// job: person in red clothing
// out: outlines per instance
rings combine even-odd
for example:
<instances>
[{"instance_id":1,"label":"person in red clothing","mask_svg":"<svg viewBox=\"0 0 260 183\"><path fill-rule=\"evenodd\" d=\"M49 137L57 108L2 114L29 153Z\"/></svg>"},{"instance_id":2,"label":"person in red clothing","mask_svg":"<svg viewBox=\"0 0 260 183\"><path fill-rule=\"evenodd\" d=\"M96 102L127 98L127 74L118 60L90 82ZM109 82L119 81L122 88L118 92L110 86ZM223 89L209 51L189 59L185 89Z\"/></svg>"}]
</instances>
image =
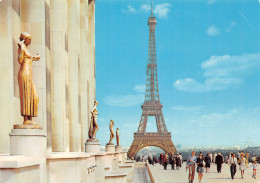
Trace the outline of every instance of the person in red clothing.
<instances>
[{"instance_id":1,"label":"person in red clothing","mask_svg":"<svg viewBox=\"0 0 260 183\"><path fill-rule=\"evenodd\" d=\"M163 162L164 170L168 169L167 168L168 160L168 154L166 152L163 157Z\"/></svg>"}]
</instances>

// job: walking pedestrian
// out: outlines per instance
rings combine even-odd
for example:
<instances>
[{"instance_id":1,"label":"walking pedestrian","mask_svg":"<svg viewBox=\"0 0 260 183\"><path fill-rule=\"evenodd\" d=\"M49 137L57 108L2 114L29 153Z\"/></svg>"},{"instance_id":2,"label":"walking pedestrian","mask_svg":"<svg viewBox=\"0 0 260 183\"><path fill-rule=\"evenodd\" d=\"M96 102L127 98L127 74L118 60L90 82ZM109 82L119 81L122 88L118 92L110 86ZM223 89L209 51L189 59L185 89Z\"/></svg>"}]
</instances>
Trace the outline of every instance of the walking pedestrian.
<instances>
[{"instance_id":1,"label":"walking pedestrian","mask_svg":"<svg viewBox=\"0 0 260 183\"><path fill-rule=\"evenodd\" d=\"M173 153L170 155L169 162L171 165L171 169L174 170L175 168L176 159L175 161L175 155Z\"/></svg>"},{"instance_id":2,"label":"walking pedestrian","mask_svg":"<svg viewBox=\"0 0 260 183\"><path fill-rule=\"evenodd\" d=\"M212 165L213 161L213 156L211 151L209 154L209 155L211 163Z\"/></svg>"},{"instance_id":3,"label":"walking pedestrian","mask_svg":"<svg viewBox=\"0 0 260 183\"><path fill-rule=\"evenodd\" d=\"M195 154L196 154L196 151L192 151L192 154L190 155L189 156L187 159L186 169L187 167L189 170L189 178L188 176L189 180L189 183L193 183L195 174L195 164L197 160L197 158Z\"/></svg>"},{"instance_id":4,"label":"walking pedestrian","mask_svg":"<svg viewBox=\"0 0 260 183\"><path fill-rule=\"evenodd\" d=\"M168 160L168 154L166 152L165 155L163 157L163 162L164 170L168 169L167 168Z\"/></svg>"},{"instance_id":5,"label":"walking pedestrian","mask_svg":"<svg viewBox=\"0 0 260 183\"><path fill-rule=\"evenodd\" d=\"M247 151L245 155L247 162L249 162L250 155Z\"/></svg>"},{"instance_id":6,"label":"walking pedestrian","mask_svg":"<svg viewBox=\"0 0 260 183\"><path fill-rule=\"evenodd\" d=\"M240 154L241 154L238 150L237 155L237 160L238 162L240 158Z\"/></svg>"},{"instance_id":7,"label":"walking pedestrian","mask_svg":"<svg viewBox=\"0 0 260 183\"><path fill-rule=\"evenodd\" d=\"M206 158L205 156L206 169L206 173L208 173L210 168L211 160L210 155L209 157L209 153L208 152Z\"/></svg>"},{"instance_id":8,"label":"walking pedestrian","mask_svg":"<svg viewBox=\"0 0 260 183\"><path fill-rule=\"evenodd\" d=\"M176 168L178 171L181 166L181 159L179 155L178 153L175 159L176 159Z\"/></svg>"},{"instance_id":9,"label":"walking pedestrian","mask_svg":"<svg viewBox=\"0 0 260 183\"><path fill-rule=\"evenodd\" d=\"M213 164L215 164L217 153L216 151L213 157Z\"/></svg>"},{"instance_id":10,"label":"walking pedestrian","mask_svg":"<svg viewBox=\"0 0 260 183\"><path fill-rule=\"evenodd\" d=\"M228 165L230 166L231 177L233 180L236 173L237 163L237 159L235 158L235 154L233 153L232 152L231 156L228 161Z\"/></svg>"},{"instance_id":11,"label":"walking pedestrian","mask_svg":"<svg viewBox=\"0 0 260 183\"><path fill-rule=\"evenodd\" d=\"M201 183L201 180L203 176L204 170L203 165L204 167L204 162L202 154L201 153L197 159L196 164L197 162L197 171L198 175L199 183Z\"/></svg>"},{"instance_id":12,"label":"walking pedestrian","mask_svg":"<svg viewBox=\"0 0 260 183\"><path fill-rule=\"evenodd\" d=\"M221 156L221 153L218 153L218 156L217 154L215 162L217 165L217 169L218 173L221 173L221 170L223 162L223 156Z\"/></svg>"},{"instance_id":13,"label":"walking pedestrian","mask_svg":"<svg viewBox=\"0 0 260 183\"><path fill-rule=\"evenodd\" d=\"M243 180L244 176L244 172L247 167L248 169L248 164L246 158L245 159L245 154L243 153L241 153L239 161L240 165L240 168L239 168L241 171L241 177Z\"/></svg>"},{"instance_id":14,"label":"walking pedestrian","mask_svg":"<svg viewBox=\"0 0 260 183\"><path fill-rule=\"evenodd\" d=\"M257 161L254 161L252 165L253 169L253 173L252 178L256 179L256 172L257 168L258 164L257 166Z\"/></svg>"},{"instance_id":15,"label":"walking pedestrian","mask_svg":"<svg viewBox=\"0 0 260 183\"><path fill-rule=\"evenodd\" d=\"M181 153L179 153L179 156L181 160L181 164L182 166L183 161L183 158ZM181 166L180 166L180 167L181 167Z\"/></svg>"},{"instance_id":16,"label":"walking pedestrian","mask_svg":"<svg viewBox=\"0 0 260 183\"><path fill-rule=\"evenodd\" d=\"M159 157L159 162L161 166L162 164L163 158L163 154L161 153Z\"/></svg>"}]
</instances>

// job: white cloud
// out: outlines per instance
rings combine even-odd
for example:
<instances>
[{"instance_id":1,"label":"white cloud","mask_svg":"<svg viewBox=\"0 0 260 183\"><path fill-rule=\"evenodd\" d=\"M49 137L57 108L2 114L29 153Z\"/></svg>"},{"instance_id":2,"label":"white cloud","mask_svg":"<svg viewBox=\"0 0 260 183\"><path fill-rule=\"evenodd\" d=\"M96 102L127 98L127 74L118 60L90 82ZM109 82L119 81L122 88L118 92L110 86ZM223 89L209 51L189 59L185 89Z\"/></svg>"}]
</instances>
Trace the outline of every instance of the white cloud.
<instances>
[{"instance_id":1,"label":"white cloud","mask_svg":"<svg viewBox=\"0 0 260 183\"><path fill-rule=\"evenodd\" d=\"M204 82L201 83L191 78L184 79L180 79L174 82L173 85L176 89L184 91L204 93L204 92L217 91L225 90L225 89L238 87L244 83L244 77L251 73L258 72L260 68L260 54L245 54L241 55L233 56L228 55L220 56L212 56L208 61L202 62L201 67L204 72L203 74L204 78Z\"/></svg>"},{"instance_id":2,"label":"white cloud","mask_svg":"<svg viewBox=\"0 0 260 183\"><path fill-rule=\"evenodd\" d=\"M237 75L240 75L254 69L260 69L260 54L244 54L242 55L232 56L228 55L220 56L214 56L210 57L210 59L204 62L203 62L201 66L204 71L204 76L207 77L229 77Z\"/></svg>"},{"instance_id":3,"label":"white cloud","mask_svg":"<svg viewBox=\"0 0 260 183\"><path fill-rule=\"evenodd\" d=\"M239 124L240 128L236 129L241 131L246 130L247 132L248 124L249 124L253 126L254 125L259 123L259 119L260 115L259 116L260 109L258 108L246 108L248 109L240 108L235 108L225 113L214 113L204 114L199 116L190 122L195 123L200 126L209 127L218 127L222 128L223 125L226 125L227 129L229 129L228 125L229 126L231 127L236 124ZM234 131L234 133L238 133L238 131Z\"/></svg>"},{"instance_id":4,"label":"white cloud","mask_svg":"<svg viewBox=\"0 0 260 183\"><path fill-rule=\"evenodd\" d=\"M231 22L229 26L226 30L226 32L230 32L236 25L236 22Z\"/></svg>"},{"instance_id":5,"label":"white cloud","mask_svg":"<svg viewBox=\"0 0 260 183\"><path fill-rule=\"evenodd\" d=\"M218 0L209 0L208 3L208 4L212 4L216 2Z\"/></svg>"},{"instance_id":6,"label":"white cloud","mask_svg":"<svg viewBox=\"0 0 260 183\"><path fill-rule=\"evenodd\" d=\"M160 4L157 4L154 8L153 13L157 16L159 17L157 18L167 18L169 11L170 13L170 7L171 9L172 5L168 3L164 3ZM146 4L142 4L144 5L141 5L141 10L146 12L150 12L151 10L151 5Z\"/></svg>"},{"instance_id":7,"label":"white cloud","mask_svg":"<svg viewBox=\"0 0 260 183\"><path fill-rule=\"evenodd\" d=\"M215 36L220 34L220 30L216 27L213 25L211 27L210 25L207 29L206 33L210 36Z\"/></svg>"},{"instance_id":8,"label":"white cloud","mask_svg":"<svg viewBox=\"0 0 260 183\"><path fill-rule=\"evenodd\" d=\"M167 18L167 16L170 11L171 4L167 3L162 3L164 4L159 4L155 6L154 10L154 14L157 15L158 15L159 18Z\"/></svg>"},{"instance_id":9,"label":"white cloud","mask_svg":"<svg viewBox=\"0 0 260 183\"><path fill-rule=\"evenodd\" d=\"M124 107L128 107L140 105L144 102L145 95L144 94L146 87L146 85L140 84L133 86L133 90L141 94L135 94L117 95L112 95L105 97L104 102L106 105L113 106Z\"/></svg>"},{"instance_id":10,"label":"white cloud","mask_svg":"<svg viewBox=\"0 0 260 183\"><path fill-rule=\"evenodd\" d=\"M133 89L134 91L141 92L141 93L145 92L146 88L146 85L140 84L139 85L135 85Z\"/></svg>"},{"instance_id":11,"label":"white cloud","mask_svg":"<svg viewBox=\"0 0 260 183\"><path fill-rule=\"evenodd\" d=\"M196 119L192 120L192 123L195 123L200 126L207 127L211 127L215 126L220 123L231 122L235 122L234 118L236 118L238 114L242 112L241 109L236 109L236 108L226 113L216 113L204 114L200 116Z\"/></svg>"},{"instance_id":12,"label":"white cloud","mask_svg":"<svg viewBox=\"0 0 260 183\"><path fill-rule=\"evenodd\" d=\"M128 5L127 9L123 9L122 11L123 13L132 14L136 13L136 10L133 6L129 5Z\"/></svg>"},{"instance_id":13,"label":"white cloud","mask_svg":"<svg viewBox=\"0 0 260 183\"><path fill-rule=\"evenodd\" d=\"M180 106L172 106L171 109L175 111L179 111L190 112L196 112L201 110L204 106L191 106L191 107L179 105Z\"/></svg>"},{"instance_id":14,"label":"white cloud","mask_svg":"<svg viewBox=\"0 0 260 183\"><path fill-rule=\"evenodd\" d=\"M144 99L144 95L142 94L135 95L129 94L127 95L117 95L119 96L112 95L105 97L104 102L106 105L113 106L124 107L128 107L140 105L143 103Z\"/></svg>"},{"instance_id":15,"label":"white cloud","mask_svg":"<svg viewBox=\"0 0 260 183\"><path fill-rule=\"evenodd\" d=\"M243 80L235 78L208 78L210 79L206 79L204 83L200 83L193 79L180 79L174 82L174 87L178 89L179 90L185 91L202 93L206 92L215 91L219 91L227 89L231 87L237 87L244 82L243 81Z\"/></svg>"},{"instance_id":16,"label":"white cloud","mask_svg":"<svg viewBox=\"0 0 260 183\"><path fill-rule=\"evenodd\" d=\"M141 10L144 10L146 12L150 12L151 10L151 6L147 4L143 4L142 6L141 4Z\"/></svg>"}]
</instances>

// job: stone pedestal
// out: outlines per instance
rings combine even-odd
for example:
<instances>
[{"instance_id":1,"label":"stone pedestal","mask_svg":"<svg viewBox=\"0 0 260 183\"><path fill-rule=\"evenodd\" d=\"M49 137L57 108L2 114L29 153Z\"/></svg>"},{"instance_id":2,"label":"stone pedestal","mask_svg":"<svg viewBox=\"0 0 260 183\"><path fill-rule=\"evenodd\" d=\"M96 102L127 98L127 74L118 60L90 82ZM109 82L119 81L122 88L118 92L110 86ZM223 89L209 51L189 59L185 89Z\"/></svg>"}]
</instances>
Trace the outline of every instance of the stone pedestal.
<instances>
[{"instance_id":1,"label":"stone pedestal","mask_svg":"<svg viewBox=\"0 0 260 183\"><path fill-rule=\"evenodd\" d=\"M107 144L105 148L106 152L110 152L114 153L115 151L115 145L111 144Z\"/></svg>"},{"instance_id":2,"label":"stone pedestal","mask_svg":"<svg viewBox=\"0 0 260 183\"><path fill-rule=\"evenodd\" d=\"M85 144L85 152L90 153L100 152L100 145L99 140L90 140L89 138Z\"/></svg>"},{"instance_id":3,"label":"stone pedestal","mask_svg":"<svg viewBox=\"0 0 260 183\"><path fill-rule=\"evenodd\" d=\"M47 143L46 140L46 133L39 129L12 129L10 134L10 154L13 155L18 155L33 156L41 158L45 158L46 156Z\"/></svg>"},{"instance_id":4,"label":"stone pedestal","mask_svg":"<svg viewBox=\"0 0 260 183\"><path fill-rule=\"evenodd\" d=\"M121 152L122 150L122 146L121 145L117 145L115 148L116 153L117 152Z\"/></svg>"}]
</instances>

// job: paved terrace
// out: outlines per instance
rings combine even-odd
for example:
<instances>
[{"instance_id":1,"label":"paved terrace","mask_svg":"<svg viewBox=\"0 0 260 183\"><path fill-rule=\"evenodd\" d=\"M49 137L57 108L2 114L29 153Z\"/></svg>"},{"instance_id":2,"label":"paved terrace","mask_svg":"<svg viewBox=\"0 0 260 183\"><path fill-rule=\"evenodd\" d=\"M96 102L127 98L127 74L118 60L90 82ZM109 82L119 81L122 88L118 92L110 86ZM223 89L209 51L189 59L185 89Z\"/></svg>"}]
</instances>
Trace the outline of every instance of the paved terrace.
<instances>
[{"instance_id":1,"label":"paved terrace","mask_svg":"<svg viewBox=\"0 0 260 183\"><path fill-rule=\"evenodd\" d=\"M252 179L252 171L253 173L252 167L250 167L246 170L245 171L244 179L241 179L241 177L240 170L238 170L235 176L234 180L231 179L229 166L227 164L223 164L222 169L222 173L217 173L216 166L217 165L211 165L210 173L204 173L203 179L202 179L201 183L232 183L260 183L260 170L257 170L257 174L256 179ZM186 172L186 163L184 163L180 170L171 170L171 168L168 164L167 170L164 170L162 166L158 164L154 165L155 166L149 165L149 167L152 175L154 179L155 183L188 183L188 172ZM195 175L194 183L198 183L198 175L196 172Z\"/></svg>"}]
</instances>

